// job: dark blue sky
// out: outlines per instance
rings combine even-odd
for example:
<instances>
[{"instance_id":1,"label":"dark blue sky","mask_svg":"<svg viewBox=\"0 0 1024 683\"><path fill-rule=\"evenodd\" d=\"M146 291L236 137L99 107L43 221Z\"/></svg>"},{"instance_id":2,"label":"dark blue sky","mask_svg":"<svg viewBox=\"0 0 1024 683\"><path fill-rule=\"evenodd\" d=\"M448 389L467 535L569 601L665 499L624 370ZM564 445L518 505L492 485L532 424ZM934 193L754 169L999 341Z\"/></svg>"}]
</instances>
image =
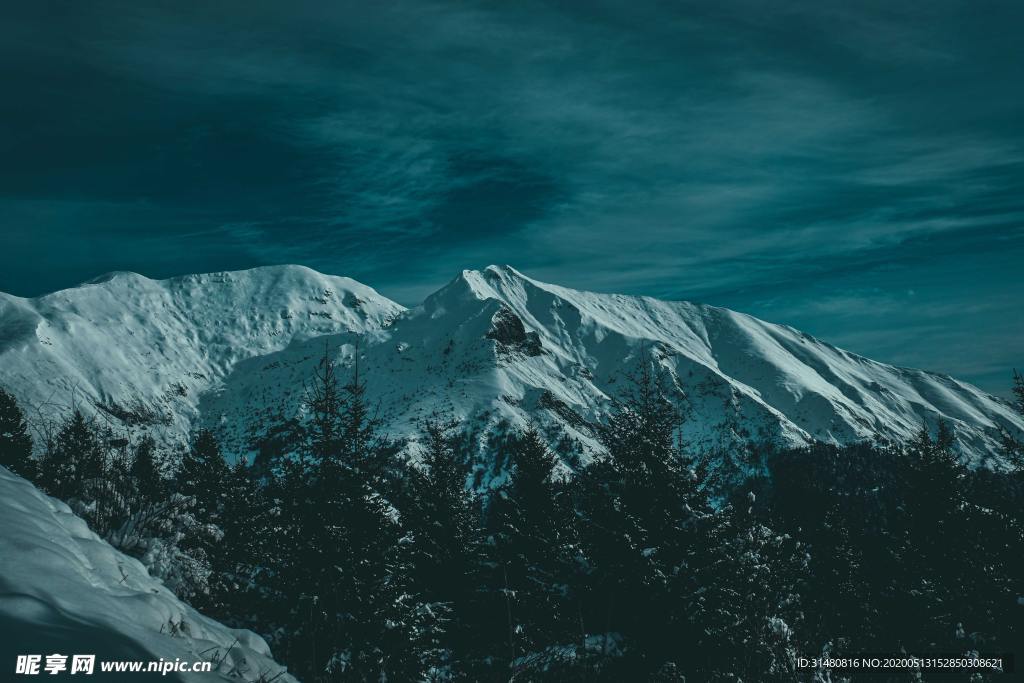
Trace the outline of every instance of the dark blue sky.
<instances>
[{"instance_id":1,"label":"dark blue sky","mask_svg":"<svg viewBox=\"0 0 1024 683\"><path fill-rule=\"evenodd\" d=\"M507 262L535 277L574 287L704 301L793 325L839 345L884 361L945 371L1005 394L1011 367L1023 365L1024 161L1024 3L884 1L516 2L91 2L9 2L0 25L0 290L27 296L69 286L109 270L134 270L153 277L290 262L356 278L405 304L413 304L464 268Z\"/></svg>"}]
</instances>

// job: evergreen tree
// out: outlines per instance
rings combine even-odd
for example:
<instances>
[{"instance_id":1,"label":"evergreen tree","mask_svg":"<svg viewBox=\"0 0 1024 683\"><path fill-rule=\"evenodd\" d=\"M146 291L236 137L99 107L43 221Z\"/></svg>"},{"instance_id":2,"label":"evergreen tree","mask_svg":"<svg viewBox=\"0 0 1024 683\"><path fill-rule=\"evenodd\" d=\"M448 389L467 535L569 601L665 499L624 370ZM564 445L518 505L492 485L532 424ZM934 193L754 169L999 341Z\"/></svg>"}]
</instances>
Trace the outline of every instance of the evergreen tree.
<instances>
[{"instance_id":1,"label":"evergreen tree","mask_svg":"<svg viewBox=\"0 0 1024 683\"><path fill-rule=\"evenodd\" d=\"M530 678L542 671L553 672L575 657L580 635L577 608L569 587L575 574L578 549L570 496L554 476L557 460L537 430L531 426L522 433L507 436L501 444L505 460L511 464L510 481L491 495L488 513L488 530L493 541L489 587L492 595L498 598L492 609L491 642L503 644L502 656L513 676Z\"/></svg>"},{"instance_id":2,"label":"evergreen tree","mask_svg":"<svg viewBox=\"0 0 1024 683\"><path fill-rule=\"evenodd\" d=\"M82 495L87 483L103 476L106 458L105 448L98 429L92 421L86 418L81 411L75 410L69 419L65 421L56 435L48 451L43 454L39 468L40 474L39 485L50 494L67 502Z\"/></svg>"},{"instance_id":3,"label":"evergreen tree","mask_svg":"<svg viewBox=\"0 0 1024 683\"><path fill-rule=\"evenodd\" d=\"M412 564L417 588L435 616L433 646L442 652L441 667L448 675L465 674L474 669L485 655L478 626L482 609L480 591L484 558L483 538L478 501L467 488L467 460L457 423L430 419L422 427L423 468L410 468L410 490L401 512L412 538Z\"/></svg>"},{"instance_id":4,"label":"evergreen tree","mask_svg":"<svg viewBox=\"0 0 1024 683\"><path fill-rule=\"evenodd\" d=\"M686 456L678 438L681 417L668 399L665 385L651 367L643 365L600 434L609 456L589 466L581 475L577 493L587 568L581 591L585 597L582 618L595 646L588 654L592 671L601 679L702 680L791 680L793 675L794 634L799 621L799 594L807 554L796 542L753 520L753 497L739 510L727 505L716 510L690 458Z\"/></svg>"},{"instance_id":5,"label":"evergreen tree","mask_svg":"<svg viewBox=\"0 0 1024 683\"><path fill-rule=\"evenodd\" d=\"M28 426L23 412L13 395L0 387L0 465L8 468L13 472L31 480L35 478L37 472L36 463L32 456L32 440L28 432Z\"/></svg>"},{"instance_id":6,"label":"evergreen tree","mask_svg":"<svg viewBox=\"0 0 1024 683\"><path fill-rule=\"evenodd\" d=\"M359 358L359 347L357 346L351 378L341 389L342 401L335 432L339 434L339 441L324 460L329 468L340 468L350 470L357 481L361 481L371 488L385 488L389 479L389 470L396 465L395 458L399 446L383 433L380 419L367 403L366 397L367 385L360 377Z\"/></svg>"},{"instance_id":7,"label":"evergreen tree","mask_svg":"<svg viewBox=\"0 0 1024 683\"><path fill-rule=\"evenodd\" d=\"M201 519L216 523L223 501L225 488L229 472L229 468L222 454L215 436L209 429L202 429L197 434L190 449L184 454L176 479L177 491L196 500L196 510Z\"/></svg>"},{"instance_id":8,"label":"evergreen tree","mask_svg":"<svg viewBox=\"0 0 1024 683\"><path fill-rule=\"evenodd\" d=\"M802 651L840 655L858 652L906 651L911 653L997 651L1019 641L1021 620L1016 602L1024 586L1018 558L1024 550L1024 535L1002 499L1018 500L1012 473L970 472L958 465L951 449L951 430L939 427L934 437L923 429L912 443L900 448L877 447L867 444L839 447L820 445L779 453L769 459L761 519L781 532L799 536L809 546L810 566L799 594L808 623L802 628Z\"/></svg>"},{"instance_id":9,"label":"evergreen tree","mask_svg":"<svg viewBox=\"0 0 1024 683\"><path fill-rule=\"evenodd\" d=\"M898 531L902 545L900 571L896 576L906 597L902 599L901 621L904 628L916 623L918 633L939 648L955 651L957 623L971 622L967 617L976 608L946 592L946 586L957 583L967 586L977 582L977 556L991 551L978 547L978 527L989 526L980 518L989 516L967 500L966 470L957 460L952 449L954 441L951 430L945 422L940 422L933 438L924 426L906 450L905 517Z\"/></svg>"},{"instance_id":10,"label":"evergreen tree","mask_svg":"<svg viewBox=\"0 0 1024 683\"><path fill-rule=\"evenodd\" d=\"M610 678L629 675L654 678L659 672L697 670L706 654L699 646L705 638L700 624L709 606L702 600L701 568L711 563L708 552L717 520L676 440L680 417L666 397L661 381L646 364L630 379L631 387L615 405L615 411L599 433L609 457L588 467L581 476L579 503L588 568L586 583L587 604L584 616L588 631L596 634L599 645L594 664L598 672ZM623 649L631 655L620 661L613 661Z\"/></svg>"},{"instance_id":11,"label":"evergreen tree","mask_svg":"<svg viewBox=\"0 0 1024 683\"><path fill-rule=\"evenodd\" d=\"M1024 440L1013 434L1005 428L1000 427L1000 432L1003 444L1003 452L1014 467L1024 474ZM1014 369L1012 390L1014 397L1012 404L1014 409L1019 415L1024 416L1024 376Z\"/></svg>"},{"instance_id":12,"label":"evergreen tree","mask_svg":"<svg viewBox=\"0 0 1024 683\"><path fill-rule=\"evenodd\" d=\"M235 626L257 630L262 627L258 616L264 608L263 582L265 578L266 554L283 552L275 542L275 519L272 512L273 504L266 491L252 475L251 468L240 458L226 478L220 522L223 539L211 549L210 560L213 573L206 610L214 616Z\"/></svg>"},{"instance_id":13,"label":"evergreen tree","mask_svg":"<svg viewBox=\"0 0 1024 683\"><path fill-rule=\"evenodd\" d=\"M140 502L157 500L165 496L165 483L160 471L160 466L158 462L156 441L148 434L143 436L135 448L134 455L131 462L130 473L136 497Z\"/></svg>"},{"instance_id":14,"label":"evergreen tree","mask_svg":"<svg viewBox=\"0 0 1024 683\"><path fill-rule=\"evenodd\" d=\"M418 680L438 661L429 644L432 616L413 590L410 541L400 523L398 513L381 493L385 467L397 447L378 432L378 425L365 404L365 387L356 373L345 387L321 386L325 382L337 383L333 373L322 371L314 378L313 397L337 396L341 399L309 406L317 421L308 450L313 457L284 466L284 479L274 491L280 498L282 530L296 550L270 571L293 585L278 583L277 618L284 622L281 647L307 681Z\"/></svg>"},{"instance_id":15,"label":"evergreen tree","mask_svg":"<svg viewBox=\"0 0 1024 683\"><path fill-rule=\"evenodd\" d=\"M728 680L791 681L796 679L796 657L803 653L798 648L798 635L805 625L802 596L808 576L809 549L789 535L778 533L757 519L756 496L750 493L737 507L727 505L716 513L717 524L708 526L706 554L711 561L700 568L698 581L701 585L698 612L706 670L699 671L703 678Z\"/></svg>"},{"instance_id":16,"label":"evergreen tree","mask_svg":"<svg viewBox=\"0 0 1024 683\"><path fill-rule=\"evenodd\" d=\"M163 573L172 575L172 580L196 607L206 610L216 610L215 593L217 578L214 574L213 559L222 549L225 502L230 471L214 434L209 429L202 429L196 435L190 447L183 455L173 483L174 494L163 501L158 499L151 509L156 510L166 509L169 516L162 533L148 541L145 562L161 565Z\"/></svg>"},{"instance_id":17,"label":"evergreen tree","mask_svg":"<svg viewBox=\"0 0 1024 683\"><path fill-rule=\"evenodd\" d=\"M262 569L258 575L262 600L249 606L258 612L253 621L257 631L267 635L275 651L287 661L293 670L306 672L310 678L322 670L316 662L316 653L303 651L301 635L309 618L307 610L299 609L298 600L309 588L309 582L316 573L309 557L318 558L306 531L315 523L315 501L311 495L310 486L313 480L309 464L301 458L285 458L280 460L266 485L265 496L268 506L267 523L265 527L266 540L263 544Z\"/></svg>"},{"instance_id":18,"label":"evergreen tree","mask_svg":"<svg viewBox=\"0 0 1024 683\"><path fill-rule=\"evenodd\" d=\"M343 400L341 386L337 377L335 364L330 355L330 348L325 341L324 353L314 373L311 383L305 387L305 405L311 416L307 446L310 455L317 460L333 457L341 449L340 434L340 417L343 412Z\"/></svg>"}]
</instances>

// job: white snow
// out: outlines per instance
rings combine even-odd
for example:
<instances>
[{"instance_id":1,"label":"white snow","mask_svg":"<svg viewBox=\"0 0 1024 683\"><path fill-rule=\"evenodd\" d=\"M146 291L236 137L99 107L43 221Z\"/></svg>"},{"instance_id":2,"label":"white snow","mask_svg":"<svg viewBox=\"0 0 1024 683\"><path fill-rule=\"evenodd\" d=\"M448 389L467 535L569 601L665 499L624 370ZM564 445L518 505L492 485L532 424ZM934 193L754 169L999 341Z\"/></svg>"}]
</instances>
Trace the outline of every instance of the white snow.
<instances>
[{"instance_id":1,"label":"white snow","mask_svg":"<svg viewBox=\"0 0 1024 683\"><path fill-rule=\"evenodd\" d=\"M986 456L998 452L998 425L1020 431L1024 424L1007 403L951 377L881 364L836 348L793 329L720 308L647 298L582 292L535 281L508 267L490 267L482 271L467 271L384 329L363 334L359 367L394 436L415 436L417 422L435 412L461 417L482 428L504 420L513 425L556 423L591 449L598 448L588 425L606 416L610 400L625 385L624 376L645 354L655 358L676 388L678 403L688 416L683 435L696 448L726 448L743 438L800 445L814 439L839 444L880 436L896 440L911 438L926 419L934 428L939 418L949 420L962 444ZM323 345L305 341L261 360L261 367L226 377L223 388L204 403L204 416L231 441L233 431L260 417L246 402L246 398L273 415L299 415L302 380L308 377ZM514 345L503 345L487 336L497 314L504 309L520 319L526 332L535 332L543 352L535 356ZM333 342L339 361L351 365L355 339L341 336ZM234 434L235 446L245 449L243 433Z\"/></svg>"},{"instance_id":2,"label":"white snow","mask_svg":"<svg viewBox=\"0 0 1024 683\"><path fill-rule=\"evenodd\" d=\"M144 427L173 439L185 434L198 417L198 403L202 394L217 389L239 363L286 348L292 342L336 333L380 328L404 308L349 278L326 276L301 266L273 266L244 271L194 275L158 281L132 273L112 273L74 288L31 300L0 294L0 384L14 392L32 417L64 411L73 404L123 425L123 420L95 407L102 404L115 412L134 413Z\"/></svg>"},{"instance_id":3,"label":"white snow","mask_svg":"<svg viewBox=\"0 0 1024 683\"><path fill-rule=\"evenodd\" d=\"M480 430L500 423L558 425L593 452L598 448L590 425L608 415L609 399L624 387L624 374L645 357L654 358L671 381L679 407L687 414L684 437L695 448L728 448L745 439L799 445L813 439L840 444L868 438L908 439L927 421L949 420L961 445L998 468L998 427L1024 431L1024 423L1006 402L947 376L882 364L836 348L796 330L714 306L578 291L534 280L505 265L467 271L408 312L363 285L294 266L154 281L130 274L33 300L0 298L0 382L34 404L68 398L73 386L81 400L130 404L136 395L174 416L168 432L201 423L215 428L236 453L251 448L250 425L258 434L280 418L301 415L302 387L327 345L340 362L350 364L358 347L361 371L393 437L415 436L418 422L436 412L464 418ZM495 321L521 321L520 337L508 344L494 338ZM355 310L345 303L356 296L364 302Z\"/></svg>"},{"instance_id":4,"label":"white snow","mask_svg":"<svg viewBox=\"0 0 1024 683\"><path fill-rule=\"evenodd\" d=\"M92 680L105 680L98 669L100 660L176 661L218 661L210 674L137 675L183 681L255 680L263 673L269 680L285 668L273 661L265 641L252 632L230 629L201 615L175 597L136 560L120 553L96 535L63 503L44 495L28 482L0 466L0 671L12 676L17 654L95 654L98 660ZM111 680L131 680L132 674L109 674ZM285 672L276 681L294 683L294 679Z\"/></svg>"}]
</instances>

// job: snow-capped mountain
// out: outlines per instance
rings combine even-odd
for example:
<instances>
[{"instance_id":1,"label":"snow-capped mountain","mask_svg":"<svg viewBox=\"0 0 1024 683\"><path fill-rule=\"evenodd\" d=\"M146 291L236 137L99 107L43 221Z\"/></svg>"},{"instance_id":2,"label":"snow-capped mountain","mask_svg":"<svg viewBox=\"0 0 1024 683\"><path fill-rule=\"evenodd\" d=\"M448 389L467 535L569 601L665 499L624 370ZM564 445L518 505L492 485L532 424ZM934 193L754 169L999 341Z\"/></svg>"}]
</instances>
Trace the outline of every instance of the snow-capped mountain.
<instances>
[{"instance_id":1,"label":"snow-capped mountain","mask_svg":"<svg viewBox=\"0 0 1024 683\"><path fill-rule=\"evenodd\" d=\"M482 271L467 270L419 306L400 315L385 329L302 342L238 366L220 389L203 400L202 416L228 436L242 424L271 425L301 412L302 381L310 376L327 343L344 365L351 365L358 345L361 372L393 435L415 435L419 421L435 412L467 419L475 426L556 424L590 450L596 449L592 426L606 415L611 398L621 393L626 375L644 358L652 358L669 378L676 400L687 416L683 436L696 448L717 448L742 440L800 444L814 439L839 443L874 438L907 439L926 421L949 420L961 442L974 452L995 453L999 426L1020 430L1024 425L1006 403L970 385L942 375L889 366L844 351L794 330L721 308L647 298L581 292L532 280L510 267L490 267ZM260 431L234 435L236 449ZM253 403L262 412L254 422Z\"/></svg>"},{"instance_id":2,"label":"snow-capped mountain","mask_svg":"<svg viewBox=\"0 0 1024 683\"><path fill-rule=\"evenodd\" d=\"M816 440L840 443L872 438L906 439L924 424L948 419L961 443L983 458L998 451L998 427L1022 431L1024 424L1007 403L968 384L943 375L885 365L836 348L796 330L713 306L580 291L538 282L509 267L490 267L482 271L467 270L415 308L408 311L361 284L292 266L188 277L159 282L127 274L33 300L5 298L0 309L0 383L34 404L75 388L79 399L124 422L167 414L172 428L204 424L218 430L232 453L252 452L282 422L302 415L303 387L326 350L347 367L358 353L360 370L392 436L415 436L420 421L433 413L463 418L481 431L499 424L557 426L582 445L582 458L597 450L592 427L607 414L611 398L621 393L626 375L644 360L654 360L668 378L673 396L687 417L683 435L694 448L713 449L744 440L796 444Z\"/></svg>"},{"instance_id":3,"label":"snow-capped mountain","mask_svg":"<svg viewBox=\"0 0 1024 683\"><path fill-rule=\"evenodd\" d=\"M0 657L5 675L11 681L18 655L42 655L41 674L46 655L65 654L69 668L72 654L95 655L94 673L85 680L132 680L133 673L101 673L100 661L158 661L211 662L210 673L170 673L162 680L181 681L238 681L275 680L281 683L294 683L295 679L273 660L265 642L253 632L228 628L200 614L176 598L161 582L151 577L140 562L119 552L96 535L64 503L43 494L28 482L0 466L0 604ZM140 678L161 678L160 674L133 674Z\"/></svg>"},{"instance_id":4,"label":"snow-capped mountain","mask_svg":"<svg viewBox=\"0 0 1024 683\"><path fill-rule=\"evenodd\" d=\"M193 275L160 281L125 272L107 274L83 285L30 300L0 293L0 383L16 394L31 417L61 412L73 404L109 419L116 426L149 429L170 436L187 434L198 418L198 402L204 394L218 389L240 361L280 351L295 342L344 331L362 332L379 328L405 309L366 286L347 278L327 276L300 266L279 266L240 271Z\"/></svg>"}]
</instances>

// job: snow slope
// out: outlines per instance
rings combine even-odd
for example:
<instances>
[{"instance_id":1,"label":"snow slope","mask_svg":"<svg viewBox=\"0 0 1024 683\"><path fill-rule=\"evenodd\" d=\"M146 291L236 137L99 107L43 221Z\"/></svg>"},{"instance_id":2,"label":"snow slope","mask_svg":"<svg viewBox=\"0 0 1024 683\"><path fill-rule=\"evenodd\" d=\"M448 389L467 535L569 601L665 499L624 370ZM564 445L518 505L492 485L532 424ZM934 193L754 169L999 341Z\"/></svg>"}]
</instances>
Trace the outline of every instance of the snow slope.
<instances>
[{"instance_id":1,"label":"snow slope","mask_svg":"<svg viewBox=\"0 0 1024 683\"><path fill-rule=\"evenodd\" d=\"M1021 431L1024 423L1004 401L945 375L884 365L836 348L793 329L720 308L639 297L582 292L535 281L508 267L490 267L482 271L468 270L386 328L358 335L335 334L328 341L341 363L351 366L358 341L361 370L393 436L414 436L419 422L433 412L465 418L482 429L503 423L556 425L583 444L585 453L597 450L592 425L606 416L610 397L621 395L626 374L643 359L653 359L669 378L676 402L687 416L684 436L695 449L726 449L740 440L800 444L814 440L841 443L873 438L908 439L927 421L934 427L940 418L950 421L961 444L974 454L996 454L999 425ZM201 414L240 450L252 447L254 435L285 418L301 414L302 385L322 353L324 340L313 340L238 365L221 390L204 398ZM483 471L492 463L480 462L480 478L500 473ZM238 429L255 423L256 431Z\"/></svg>"},{"instance_id":2,"label":"snow slope","mask_svg":"<svg viewBox=\"0 0 1024 683\"><path fill-rule=\"evenodd\" d=\"M28 412L58 413L73 404L107 417L116 425L147 429L173 437L187 432L196 419L200 395L217 388L238 362L277 351L296 341L344 331L363 331L381 327L404 308L349 278L327 276L300 266L275 266L242 271L194 275L158 281L128 272L112 273L77 287L29 300L0 293L0 383L16 394Z\"/></svg>"},{"instance_id":3,"label":"snow slope","mask_svg":"<svg viewBox=\"0 0 1024 683\"><path fill-rule=\"evenodd\" d=\"M466 419L481 431L501 424L558 427L581 443L583 460L598 449L592 427L608 413L610 398L621 394L625 375L646 358L660 365L687 420L683 434L694 449L728 449L743 440L799 445L815 439L839 444L869 438L907 439L926 421L949 420L965 450L982 461L998 451L998 426L1024 431L1024 424L1007 403L948 376L881 364L836 348L796 330L714 306L578 291L536 281L507 266L466 271L410 311L349 279L326 276L302 267L284 266L155 281L131 274L116 274L94 283L31 300L0 295L0 382L30 405L75 399L109 417L112 422L179 435L200 423L216 429L234 453L254 452L283 421L302 417L303 387L325 350L349 366L358 347L361 371L391 433L399 437L416 435L418 422L434 412ZM501 463L488 463L481 448L480 477L500 476Z\"/></svg>"},{"instance_id":4,"label":"snow slope","mask_svg":"<svg viewBox=\"0 0 1024 683\"><path fill-rule=\"evenodd\" d=\"M13 680L17 654L46 654L96 654L95 672L88 680L133 680L131 673L101 675L100 660L176 661L217 661L210 674L137 674L133 677L176 681L256 680L263 673L268 680L285 669L274 661L263 639L249 631L233 630L201 615L177 599L136 560L120 553L93 533L61 502L44 495L28 482L0 466L0 662L1 680ZM294 683L294 678L284 672L275 681Z\"/></svg>"}]
</instances>

